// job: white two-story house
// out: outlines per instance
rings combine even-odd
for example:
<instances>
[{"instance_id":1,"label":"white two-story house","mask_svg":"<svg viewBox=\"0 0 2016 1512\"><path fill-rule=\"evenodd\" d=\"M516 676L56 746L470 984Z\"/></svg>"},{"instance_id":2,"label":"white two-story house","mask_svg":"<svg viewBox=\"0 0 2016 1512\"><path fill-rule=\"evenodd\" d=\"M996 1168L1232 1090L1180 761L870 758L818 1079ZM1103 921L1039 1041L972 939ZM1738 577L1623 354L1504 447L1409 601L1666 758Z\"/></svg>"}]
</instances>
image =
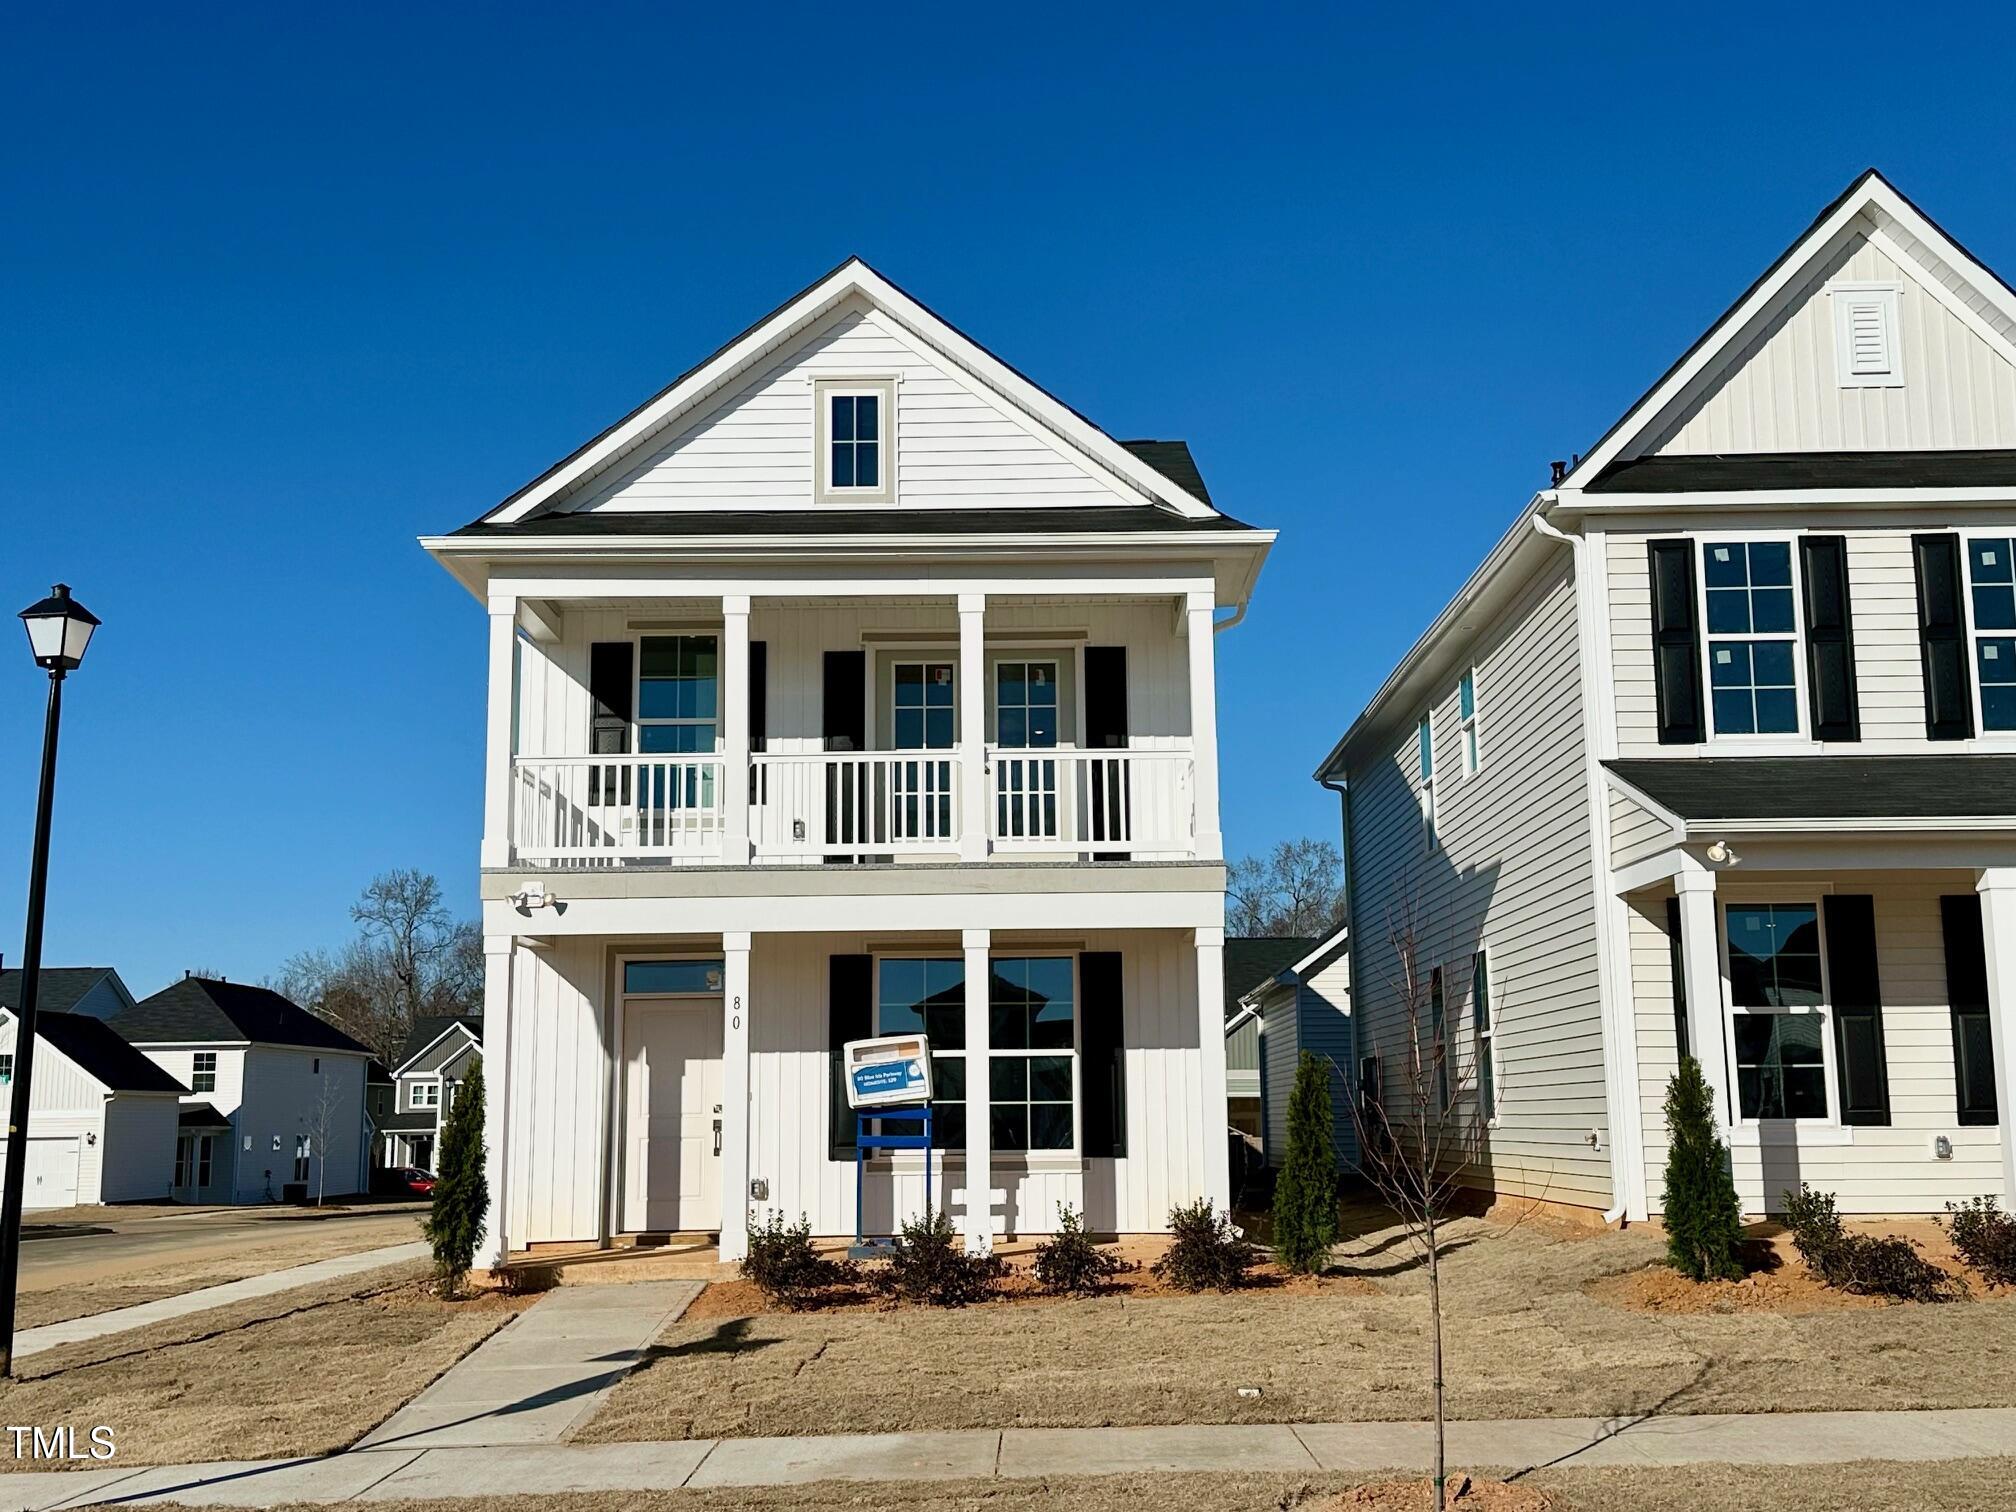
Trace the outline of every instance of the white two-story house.
<instances>
[{"instance_id":1,"label":"white two-story house","mask_svg":"<svg viewBox=\"0 0 2016 1512\"><path fill-rule=\"evenodd\" d=\"M412 1167L433 1171L446 1116L473 1067L481 1061L482 1023L481 1015L428 1015L417 1018L391 1071L391 1090L383 1114L374 1117L375 1163L385 1167Z\"/></svg>"},{"instance_id":2,"label":"white two-story house","mask_svg":"<svg viewBox=\"0 0 2016 1512\"><path fill-rule=\"evenodd\" d=\"M483 1029L494 1203L486 1254L676 1230L719 1234L723 1257L740 1258L753 1217L806 1214L818 1235L885 1232L923 1207L921 1156L878 1155L857 1216L853 1122L840 1091L839 1046L881 1032L926 1031L934 1057L939 1196L976 1250L1000 1235L1048 1232L1067 1203L1100 1232L1159 1230L1172 1204L1228 1194L1222 992L1223 870L1218 801L1214 637L1243 611L1273 536L1218 512L1183 443L1116 441L863 264L850 259L471 525L422 543L488 609L490 686L481 889L488 972Z\"/></svg>"},{"instance_id":3,"label":"white two-story house","mask_svg":"<svg viewBox=\"0 0 2016 1512\"><path fill-rule=\"evenodd\" d=\"M1402 1000L1393 986L1402 939L1411 937L1431 1009L1482 1135L1475 1180L1500 1191L1636 1217L1661 1206L1665 1089L1683 1051L1698 1057L1714 1090L1746 1209L1769 1210L1802 1181L1837 1193L1846 1212L1925 1212L1979 1193L2016 1198L2016 1044L2016 443L2016 293L1873 171L1850 186L1601 440L1544 488L1388 679L1317 773L1344 788L1358 1055L1390 1096Z\"/></svg>"}]
</instances>

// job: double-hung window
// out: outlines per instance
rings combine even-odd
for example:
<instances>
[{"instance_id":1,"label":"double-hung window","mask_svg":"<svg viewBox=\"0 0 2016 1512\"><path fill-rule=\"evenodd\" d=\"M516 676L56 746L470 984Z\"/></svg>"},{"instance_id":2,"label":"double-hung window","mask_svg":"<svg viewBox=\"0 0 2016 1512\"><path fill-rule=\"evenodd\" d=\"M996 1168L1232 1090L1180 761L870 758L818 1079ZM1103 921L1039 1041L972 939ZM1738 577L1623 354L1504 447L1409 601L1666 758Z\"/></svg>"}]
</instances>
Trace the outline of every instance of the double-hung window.
<instances>
[{"instance_id":1,"label":"double-hung window","mask_svg":"<svg viewBox=\"0 0 2016 1512\"><path fill-rule=\"evenodd\" d=\"M177 1189L185 1188L191 1161L193 1136L183 1135L177 1140L173 1171L172 1186Z\"/></svg>"},{"instance_id":2,"label":"double-hung window","mask_svg":"<svg viewBox=\"0 0 2016 1512\"><path fill-rule=\"evenodd\" d=\"M1486 952L1479 950L1472 956L1472 999L1476 1040L1477 1094L1480 1111L1486 1122L1495 1122L1497 1115L1495 1076L1495 1031L1491 1010Z\"/></svg>"},{"instance_id":3,"label":"double-hung window","mask_svg":"<svg viewBox=\"0 0 2016 1512\"><path fill-rule=\"evenodd\" d=\"M206 1188L211 1185L213 1165L213 1136L206 1134L198 1137L196 1143L197 1156L195 1185L199 1188Z\"/></svg>"},{"instance_id":4,"label":"double-hung window","mask_svg":"<svg viewBox=\"0 0 2016 1512\"><path fill-rule=\"evenodd\" d=\"M416 1110L427 1110L439 1108L441 1087L438 1081L415 1082L411 1087L410 1096L411 1107Z\"/></svg>"},{"instance_id":5,"label":"double-hung window","mask_svg":"<svg viewBox=\"0 0 2016 1512\"><path fill-rule=\"evenodd\" d=\"M1725 910L1731 1033L1739 1115L1746 1120L1831 1120L1831 1052L1820 911L1814 903L1728 904Z\"/></svg>"},{"instance_id":6,"label":"double-hung window","mask_svg":"<svg viewBox=\"0 0 2016 1512\"><path fill-rule=\"evenodd\" d=\"M1073 957L996 958L991 964L989 991L990 1023L990 1089L992 1146L995 1150L1069 1152L1075 1148L1075 990Z\"/></svg>"},{"instance_id":7,"label":"double-hung window","mask_svg":"<svg viewBox=\"0 0 2016 1512\"><path fill-rule=\"evenodd\" d=\"M309 1178L312 1146L310 1136L305 1134L296 1135L293 1165L293 1180L297 1183L305 1183Z\"/></svg>"},{"instance_id":8,"label":"double-hung window","mask_svg":"<svg viewBox=\"0 0 2016 1512\"><path fill-rule=\"evenodd\" d=\"M894 500L895 443L894 418L896 385L893 379L820 379L814 383L816 496L821 503L893 504Z\"/></svg>"},{"instance_id":9,"label":"double-hung window","mask_svg":"<svg viewBox=\"0 0 2016 1512\"><path fill-rule=\"evenodd\" d=\"M1431 1049L1439 1109L1446 1114L1451 1106L1451 1094L1448 1047L1446 1032L1446 1009L1443 970L1438 965L1430 971L1430 1017Z\"/></svg>"},{"instance_id":10,"label":"double-hung window","mask_svg":"<svg viewBox=\"0 0 2016 1512\"><path fill-rule=\"evenodd\" d=\"M1420 719L1417 728L1418 760L1426 850L1432 854L1437 848L1436 807L1434 785L1434 757L1432 715L1424 714Z\"/></svg>"},{"instance_id":11,"label":"double-hung window","mask_svg":"<svg viewBox=\"0 0 2016 1512\"><path fill-rule=\"evenodd\" d=\"M879 962L875 1030L876 1035L923 1033L930 1042L932 1069L933 1142L937 1149L962 1152L967 1144L964 958L883 957ZM880 1122L883 1133L912 1134L921 1132L920 1122L890 1117Z\"/></svg>"},{"instance_id":12,"label":"double-hung window","mask_svg":"<svg viewBox=\"0 0 2016 1512\"><path fill-rule=\"evenodd\" d=\"M718 746L718 642L714 634L680 634L642 637L640 644L637 713L639 751L648 754L712 754Z\"/></svg>"},{"instance_id":13,"label":"double-hung window","mask_svg":"<svg viewBox=\"0 0 2016 1512\"><path fill-rule=\"evenodd\" d=\"M1463 768L1466 776L1475 774L1481 768L1481 750L1474 668L1464 673L1459 684L1458 695L1463 757Z\"/></svg>"},{"instance_id":14,"label":"double-hung window","mask_svg":"<svg viewBox=\"0 0 2016 1512\"><path fill-rule=\"evenodd\" d=\"M193 1057L191 1090L195 1092L213 1092L216 1086L217 1052L195 1052Z\"/></svg>"},{"instance_id":15,"label":"double-hung window","mask_svg":"<svg viewBox=\"0 0 2016 1512\"><path fill-rule=\"evenodd\" d=\"M2016 730L2016 537L1970 537L1967 542L1968 598L1979 707L1979 728L1985 732Z\"/></svg>"},{"instance_id":16,"label":"double-hung window","mask_svg":"<svg viewBox=\"0 0 2016 1512\"><path fill-rule=\"evenodd\" d=\"M1702 584L1712 730L1715 737L1801 734L1803 723L1799 665L1799 629L1790 540L1710 540L1702 542Z\"/></svg>"}]
</instances>

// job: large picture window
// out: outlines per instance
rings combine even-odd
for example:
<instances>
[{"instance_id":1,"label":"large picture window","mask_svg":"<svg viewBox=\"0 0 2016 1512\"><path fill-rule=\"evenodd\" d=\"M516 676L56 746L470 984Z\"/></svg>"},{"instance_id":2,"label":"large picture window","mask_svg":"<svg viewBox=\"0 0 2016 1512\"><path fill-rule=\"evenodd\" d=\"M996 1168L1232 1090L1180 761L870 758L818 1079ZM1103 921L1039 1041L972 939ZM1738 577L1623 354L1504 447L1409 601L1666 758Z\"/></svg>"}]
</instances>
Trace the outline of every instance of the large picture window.
<instances>
[{"instance_id":1,"label":"large picture window","mask_svg":"<svg viewBox=\"0 0 2016 1512\"><path fill-rule=\"evenodd\" d=\"M1717 737L1800 733L1798 625L1790 540L1764 541L1707 541L1702 543L1704 615L1713 732Z\"/></svg>"},{"instance_id":2,"label":"large picture window","mask_svg":"<svg viewBox=\"0 0 2016 1512\"><path fill-rule=\"evenodd\" d=\"M1830 1120L1831 1052L1819 909L1811 903L1731 904L1725 909L1731 1032L1740 1116L1748 1120Z\"/></svg>"},{"instance_id":3,"label":"large picture window","mask_svg":"<svg viewBox=\"0 0 2016 1512\"><path fill-rule=\"evenodd\" d=\"M2016 539L2005 537L1973 537L1967 541L1969 608L1979 701L1980 727L1983 731L2016 731Z\"/></svg>"}]
</instances>

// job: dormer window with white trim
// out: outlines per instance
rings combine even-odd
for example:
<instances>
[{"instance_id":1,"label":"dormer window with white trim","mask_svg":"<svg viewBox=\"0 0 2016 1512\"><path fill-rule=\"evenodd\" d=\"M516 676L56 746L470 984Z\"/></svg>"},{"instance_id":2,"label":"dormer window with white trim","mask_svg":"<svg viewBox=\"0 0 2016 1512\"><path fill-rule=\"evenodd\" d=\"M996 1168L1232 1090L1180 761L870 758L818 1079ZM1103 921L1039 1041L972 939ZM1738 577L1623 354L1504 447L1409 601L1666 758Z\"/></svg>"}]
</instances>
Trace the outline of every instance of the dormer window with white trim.
<instances>
[{"instance_id":1,"label":"dormer window with white trim","mask_svg":"<svg viewBox=\"0 0 2016 1512\"><path fill-rule=\"evenodd\" d=\"M815 381L815 465L818 502L888 504L894 502L894 383L888 379L858 380L823 379Z\"/></svg>"},{"instance_id":2,"label":"dormer window with white trim","mask_svg":"<svg viewBox=\"0 0 2016 1512\"><path fill-rule=\"evenodd\" d=\"M1835 328L1838 383L1843 387L1902 387L1898 310L1901 286L1895 283L1867 282L1837 282L1829 285Z\"/></svg>"}]
</instances>

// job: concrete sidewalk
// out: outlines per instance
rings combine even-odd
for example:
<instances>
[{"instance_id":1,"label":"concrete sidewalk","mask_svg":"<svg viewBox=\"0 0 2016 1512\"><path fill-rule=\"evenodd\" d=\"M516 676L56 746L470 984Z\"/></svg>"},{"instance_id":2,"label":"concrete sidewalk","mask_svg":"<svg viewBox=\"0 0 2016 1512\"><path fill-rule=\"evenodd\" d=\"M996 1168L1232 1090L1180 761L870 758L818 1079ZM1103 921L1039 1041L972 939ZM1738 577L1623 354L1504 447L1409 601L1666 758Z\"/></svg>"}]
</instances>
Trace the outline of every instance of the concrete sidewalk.
<instances>
[{"instance_id":1,"label":"concrete sidewalk","mask_svg":"<svg viewBox=\"0 0 2016 1512\"><path fill-rule=\"evenodd\" d=\"M155 1502L260 1506L286 1501L318 1503L771 1485L830 1480L936 1480L1071 1476L1154 1471L1331 1472L1422 1471L1432 1457L1432 1428L1424 1422L1002 1430L618 1444L362 1448L323 1459L0 1476L0 1512ZM1510 1470L1556 1466L1806 1465L1869 1460L1918 1461L2007 1456L2016 1453L2016 1408L1948 1411L1673 1416L1644 1419L1541 1419L1456 1422L1449 1426L1451 1458L1466 1469Z\"/></svg>"},{"instance_id":2,"label":"concrete sidewalk","mask_svg":"<svg viewBox=\"0 0 2016 1512\"><path fill-rule=\"evenodd\" d=\"M26 1330L17 1336L14 1353L18 1359L62 1345L91 1340L247 1300L425 1257L432 1252L426 1242L412 1242L304 1264L149 1302Z\"/></svg>"}]
</instances>

